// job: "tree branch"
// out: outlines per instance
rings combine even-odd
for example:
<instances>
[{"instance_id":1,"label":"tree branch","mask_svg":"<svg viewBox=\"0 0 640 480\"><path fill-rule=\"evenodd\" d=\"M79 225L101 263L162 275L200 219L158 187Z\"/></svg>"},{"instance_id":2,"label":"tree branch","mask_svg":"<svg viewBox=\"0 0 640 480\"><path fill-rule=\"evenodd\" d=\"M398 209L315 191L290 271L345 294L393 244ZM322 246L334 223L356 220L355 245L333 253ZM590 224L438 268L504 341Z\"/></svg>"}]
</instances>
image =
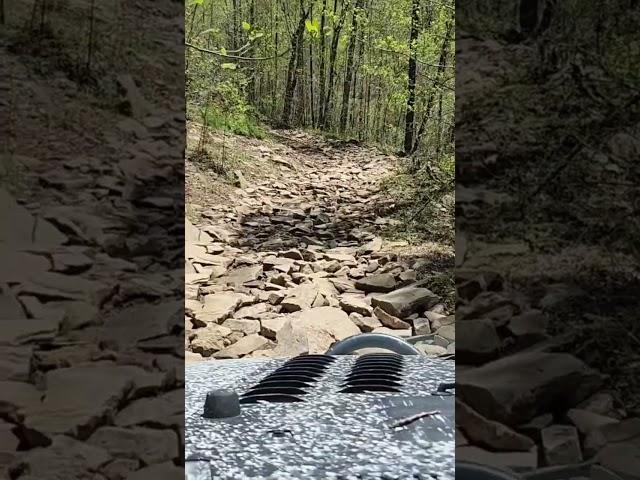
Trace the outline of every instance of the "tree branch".
<instances>
[{"instance_id":1,"label":"tree branch","mask_svg":"<svg viewBox=\"0 0 640 480\"><path fill-rule=\"evenodd\" d=\"M201 52L210 54L218 56L224 58L242 61L261 61L268 60L283 56L289 52L289 49L283 51L273 56L265 57L246 57L234 55L225 54L216 51L203 48L192 44L188 42L185 42L185 45Z\"/></svg>"}]
</instances>

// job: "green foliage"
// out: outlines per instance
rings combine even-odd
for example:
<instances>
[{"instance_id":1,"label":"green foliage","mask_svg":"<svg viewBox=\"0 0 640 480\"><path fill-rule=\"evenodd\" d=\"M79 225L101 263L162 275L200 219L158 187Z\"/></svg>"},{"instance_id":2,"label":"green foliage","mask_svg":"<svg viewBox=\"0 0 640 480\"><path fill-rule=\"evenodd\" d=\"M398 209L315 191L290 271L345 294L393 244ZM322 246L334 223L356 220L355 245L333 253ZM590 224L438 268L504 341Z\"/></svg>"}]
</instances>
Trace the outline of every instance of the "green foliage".
<instances>
[{"instance_id":1,"label":"green foliage","mask_svg":"<svg viewBox=\"0 0 640 480\"><path fill-rule=\"evenodd\" d=\"M265 131L258 123L255 118L247 112L238 111L234 112L225 112L219 107L214 105L205 110L201 111L206 125L216 130L221 130L228 131L232 133L248 137L261 138L265 138Z\"/></svg>"},{"instance_id":2,"label":"green foliage","mask_svg":"<svg viewBox=\"0 0 640 480\"><path fill-rule=\"evenodd\" d=\"M186 19L187 39L192 43L222 55L216 56L190 49L187 53L187 100L199 109L209 102L209 95L218 82L233 81L245 103L254 107L249 116L280 124L286 105L292 113L287 122L296 127L313 128L389 148L396 152L403 146L406 112L414 110L416 132L424 118L433 119L439 114L445 124L451 123L453 116L453 45L449 49L447 74L440 78L450 89L435 88L431 79L438 76L437 65L446 28L453 20L453 0L434 3L423 1L420 6L417 39L409 45L413 2L409 0L336 1L310 0L304 2L305 17L300 17L300 2L293 0L273 3L255 2L237 2L235 10L221 0L204 0L196 5L192 0L187 0ZM418 61L415 106L409 107L408 62L413 55ZM295 55L295 28L301 20L304 26L300 55ZM292 97L288 99L286 88L290 78L296 76L296 85ZM341 119L344 103L348 104L346 125L342 128ZM438 128L435 121L430 123L425 133ZM440 97L444 97L444 108L437 110ZM242 60L234 57L264 58L265 60ZM349 90L344 88L345 83L351 83ZM320 119L326 111L322 125ZM240 117L246 114L233 112Z\"/></svg>"},{"instance_id":3,"label":"green foliage","mask_svg":"<svg viewBox=\"0 0 640 480\"><path fill-rule=\"evenodd\" d=\"M320 30L320 25L317 19L315 20L310 20L308 18L305 22L305 28L312 38L316 38L319 36Z\"/></svg>"}]
</instances>

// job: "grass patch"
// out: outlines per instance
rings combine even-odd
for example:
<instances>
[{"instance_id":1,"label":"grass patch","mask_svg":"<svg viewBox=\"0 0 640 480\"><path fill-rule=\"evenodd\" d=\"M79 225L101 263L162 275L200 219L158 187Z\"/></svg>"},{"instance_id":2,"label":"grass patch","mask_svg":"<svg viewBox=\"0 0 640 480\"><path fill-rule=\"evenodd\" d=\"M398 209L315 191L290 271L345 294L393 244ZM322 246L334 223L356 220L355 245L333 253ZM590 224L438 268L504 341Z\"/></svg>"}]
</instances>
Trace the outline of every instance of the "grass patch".
<instances>
[{"instance_id":1,"label":"grass patch","mask_svg":"<svg viewBox=\"0 0 640 480\"><path fill-rule=\"evenodd\" d=\"M201 111L201 117L206 125L217 131L225 131L242 136L252 138L262 139L266 137L266 133L263 127L259 123L257 119L249 112L225 112L215 106L210 106Z\"/></svg>"},{"instance_id":2,"label":"grass patch","mask_svg":"<svg viewBox=\"0 0 640 480\"><path fill-rule=\"evenodd\" d=\"M383 181L382 190L397 201L394 216L397 222L386 229L385 234L389 237L408 241L412 243L422 242L426 240L453 245L455 236L455 198L453 188L453 171L455 167L453 162L447 162L438 169L425 169L417 173L411 173L407 170L401 171L397 174L387 178Z\"/></svg>"}]
</instances>

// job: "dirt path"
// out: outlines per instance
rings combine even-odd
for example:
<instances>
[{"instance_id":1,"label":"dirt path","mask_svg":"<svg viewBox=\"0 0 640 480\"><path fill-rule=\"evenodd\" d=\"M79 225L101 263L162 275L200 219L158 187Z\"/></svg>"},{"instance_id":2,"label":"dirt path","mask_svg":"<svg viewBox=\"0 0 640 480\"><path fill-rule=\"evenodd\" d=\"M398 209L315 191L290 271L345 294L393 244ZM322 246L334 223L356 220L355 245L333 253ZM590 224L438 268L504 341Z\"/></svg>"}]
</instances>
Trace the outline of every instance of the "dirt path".
<instances>
[{"instance_id":1,"label":"dirt path","mask_svg":"<svg viewBox=\"0 0 640 480\"><path fill-rule=\"evenodd\" d=\"M200 202L187 204L187 210L197 226L187 225L186 278L187 313L193 328L188 331L186 346L193 360L201 357L229 358L266 355L290 355L304 351L323 352L333 341L361 332L384 332L403 337L429 336L414 340L424 352L432 355L445 354L454 339L453 317L447 317L442 301L428 289L428 281L419 279L419 274L431 267L425 248L412 250L405 243L383 241L383 232L395 224L387 215L394 204L380 188L382 180L397 168L398 159L358 145L333 143L300 132L278 131L271 142L229 139L229 149L242 149L256 170L267 174L241 177L237 187L218 190L213 198L196 197L193 179L199 178L197 172L188 164L188 200ZM440 335L429 335L441 327Z\"/></svg>"}]
</instances>

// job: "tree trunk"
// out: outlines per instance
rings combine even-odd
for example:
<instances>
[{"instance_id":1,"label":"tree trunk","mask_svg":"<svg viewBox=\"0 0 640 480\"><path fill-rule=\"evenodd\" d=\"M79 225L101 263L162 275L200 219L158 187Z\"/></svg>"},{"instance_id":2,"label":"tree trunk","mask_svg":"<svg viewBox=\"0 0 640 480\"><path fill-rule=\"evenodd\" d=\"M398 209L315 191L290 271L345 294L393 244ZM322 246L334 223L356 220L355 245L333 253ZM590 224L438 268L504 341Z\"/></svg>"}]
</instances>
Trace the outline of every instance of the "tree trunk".
<instances>
[{"instance_id":1,"label":"tree trunk","mask_svg":"<svg viewBox=\"0 0 640 480\"><path fill-rule=\"evenodd\" d=\"M415 95L417 67L415 47L415 43L418 37L418 28L420 5L420 0L412 0L411 24L409 46L410 53L408 65L408 96L406 109L405 122L404 147L404 153L407 154L411 151L414 141L415 117Z\"/></svg>"},{"instance_id":2,"label":"tree trunk","mask_svg":"<svg viewBox=\"0 0 640 480\"><path fill-rule=\"evenodd\" d=\"M356 0L356 4L352 14L352 28L351 35L347 49L347 55L345 67L345 74L343 86L343 91L342 104L340 116L339 129L339 133L345 133L349 116L350 97L354 80L354 74L353 63L357 39L358 29L358 14L362 7L363 0Z\"/></svg>"},{"instance_id":3,"label":"tree trunk","mask_svg":"<svg viewBox=\"0 0 640 480\"><path fill-rule=\"evenodd\" d=\"M238 8L239 10L238 0L232 0L233 15L232 36L232 42L231 40L232 49L235 50L238 48Z\"/></svg>"},{"instance_id":4,"label":"tree trunk","mask_svg":"<svg viewBox=\"0 0 640 480\"><path fill-rule=\"evenodd\" d=\"M331 104L335 81L335 70L337 55L337 51L341 30L346 16L345 17L344 7L338 23L334 29L331 45L329 64L328 86L324 103L321 122L320 123L321 128L324 129L327 127L327 118ZM338 0L334 0L334 14L337 12Z\"/></svg>"},{"instance_id":5,"label":"tree trunk","mask_svg":"<svg viewBox=\"0 0 640 480\"><path fill-rule=\"evenodd\" d=\"M452 24L450 21L447 25L447 29L444 37L438 62L437 72L433 80L431 91L432 92L427 101L427 105L425 109L424 119L416 136L415 141L409 152L409 155L415 153L419 147L419 143L421 139L435 101L436 91L438 85L444 75L447 65L447 60L452 31Z\"/></svg>"},{"instance_id":6,"label":"tree trunk","mask_svg":"<svg viewBox=\"0 0 640 480\"><path fill-rule=\"evenodd\" d=\"M313 41L310 41L309 44L309 92L310 94L309 105L311 121L311 126L315 126L315 110L314 93L313 70ZM314 19L313 18L312 4L310 7L309 14L310 19Z\"/></svg>"},{"instance_id":7,"label":"tree trunk","mask_svg":"<svg viewBox=\"0 0 640 480\"><path fill-rule=\"evenodd\" d=\"M325 93L326 72L325 61L325 54L326 46L324 29L325 29L326 14L327 0L323 0L320 27L320 50L319 81L318 104L315 127L322 124L323 120L323 113Z\"/></svg>"},{"instance_id":8,"label":"tree trunk","mask_svg":"<svg viewBox=\"0 0 640 480\"><path fill-rule=\"evenodd\" d=\"M305 21L307 17L307 13L304 9L304 0L300 0L300 18L297 27L292 36L291 45L291 51L287 73L287 80L285 89L284 102L282 121L283 125L289 125L294 101L294 96L301 66L301 62L303 43L303 37L305 26Z\"/></svg>"}]
</instances>

